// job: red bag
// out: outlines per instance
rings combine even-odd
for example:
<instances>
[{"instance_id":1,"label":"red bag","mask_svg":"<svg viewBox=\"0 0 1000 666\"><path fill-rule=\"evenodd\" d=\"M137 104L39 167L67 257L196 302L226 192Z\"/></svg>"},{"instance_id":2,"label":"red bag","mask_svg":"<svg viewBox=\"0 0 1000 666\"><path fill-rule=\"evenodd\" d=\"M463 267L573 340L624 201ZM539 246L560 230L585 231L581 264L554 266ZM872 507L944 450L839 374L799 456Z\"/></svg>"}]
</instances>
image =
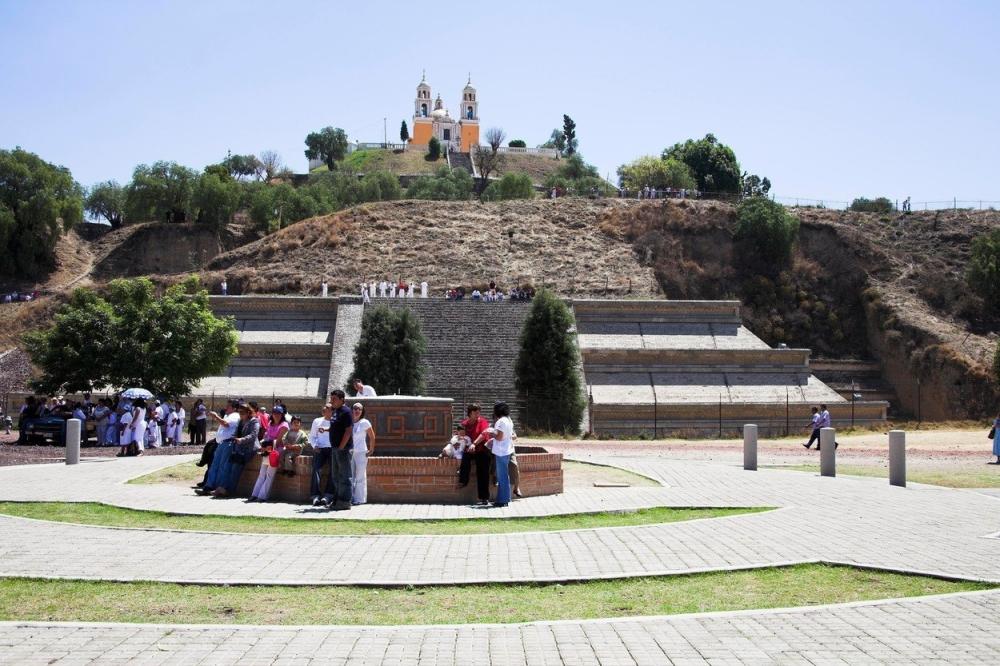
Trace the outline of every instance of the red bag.
<instances>
[{"instance_id":1,"label":"red bag","mask_svg":"<svg viewBox=\"0 0 1000 666\"><path fill-rule=\"evenodd\" d=\"M280 459L280 453L276 449L272 449L269 454L268 459L269 465L274 468L278 467Z\"/></svg>"}]
</instances>

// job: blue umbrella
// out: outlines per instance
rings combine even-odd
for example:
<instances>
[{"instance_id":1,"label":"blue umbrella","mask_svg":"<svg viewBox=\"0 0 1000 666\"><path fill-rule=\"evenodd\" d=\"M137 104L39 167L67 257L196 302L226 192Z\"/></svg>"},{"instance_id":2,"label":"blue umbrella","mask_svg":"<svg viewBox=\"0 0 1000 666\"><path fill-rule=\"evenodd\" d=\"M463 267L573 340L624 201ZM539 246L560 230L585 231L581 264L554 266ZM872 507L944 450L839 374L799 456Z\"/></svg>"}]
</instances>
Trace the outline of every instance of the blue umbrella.
<instances>
[{"instance_id":1,"label":"blue umbrella","mask_svg":"<svg viewBox=\"0 0 1000 666\"><path fill-rule=\"evenodd\" d=\"M123 392L120 396L129 399L149 399L153 398L153 394L148 390L140 388L130 388Z\"/></svg>"}]
</instances>

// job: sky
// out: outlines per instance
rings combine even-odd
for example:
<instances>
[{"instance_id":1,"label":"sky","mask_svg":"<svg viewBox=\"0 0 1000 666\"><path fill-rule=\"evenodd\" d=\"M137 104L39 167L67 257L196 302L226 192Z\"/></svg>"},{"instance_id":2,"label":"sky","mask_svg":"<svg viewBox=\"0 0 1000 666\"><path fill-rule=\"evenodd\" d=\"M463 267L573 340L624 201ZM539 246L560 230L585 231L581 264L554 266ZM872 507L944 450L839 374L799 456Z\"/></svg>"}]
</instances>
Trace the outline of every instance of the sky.
<instances>
[{"instance_id":1,"label":"sky","mask_svg":"<svg viewBox=\"0 0 1000 666\"><path fill-rule=\"evenodd\" d=\"M416 87L425 69L428 82L454 114L469 73L478 92L482 128L498 127L533 146L544 142L566 113L576 121L581 154L614 180L618 165L710 132L734 149L743 169L770 178L777 197L845 201L861 196L913 197L913 201L1000 200L996 161L1000 151L1000 2L669 2L387 2L159 1L0 0L0 148L19 146L67 168L85 187L107 179L127 182L135 165L168 159L199 169L232 153L276 150L295 171L305 171L304 136L327 125L344 128L351 140L382 141L384 117L390 141L398 139L400 121L411 122Z\"/></svg>"}]
</instances>

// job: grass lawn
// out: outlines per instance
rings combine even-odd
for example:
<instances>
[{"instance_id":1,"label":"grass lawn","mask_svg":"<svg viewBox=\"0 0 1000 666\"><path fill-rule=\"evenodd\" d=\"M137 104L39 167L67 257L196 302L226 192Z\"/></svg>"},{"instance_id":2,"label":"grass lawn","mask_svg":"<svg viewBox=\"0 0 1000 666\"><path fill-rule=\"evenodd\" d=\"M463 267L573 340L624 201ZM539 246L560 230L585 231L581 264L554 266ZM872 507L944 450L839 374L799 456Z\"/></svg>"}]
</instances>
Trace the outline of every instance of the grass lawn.
<instances>
[{"instance_id":1,"label":"grass lawn","mask_svg":"<svg viewBox=\"0 0 1000 666\"><path fill-rule=\"evenodd\" d=\"M158 528L199 531L268 534L351 535L382 535L405 534L430 535L463 534L487 534L645 525L705 518L713 518L768 511L768 508L678 508L661 507L627 512L610 512L529 518L487 518L426 520L365 520L307 519L209 515L205 516L179 515L163 512L134 510L95 503L31 502L0 502L0 514L60 522L102 526L138 528Z\"/></svg>"},{"instance_id":2,"label":"grass lawn","mask_svg":"<svg viewBox=\"0 0 1000 666\"><path fill-rule=\"evenodd\" d=\"M925 469L914 465L908 465L907 474L907 482L930 484L953 488L1000 488L1000 476L995 467L983 464L981 471L973 467L966 465L949 468L938 467ZM888 479L888 467L879 465L849 465L837 464L837 474L882 478ZM819 473L819 464L809 464L770 466L775 469L783 469Z\"/></svg>"},{"instance_id":3,"label":"grass lawn","mask_svg":"<svg viewBox=\"0 0 1000 666\"><path fill-rule=\"evenodd\" d=\"M991 585L822 565L804 565L791 567L590 582L576 584L443 586L397 588L248 586L244 587L8 579L0 580L0 620L33 621L265 624L368 624L377 625L475 623L507 623L546 620L600 618L787 607L990 589Z\"/></svg>"}]
</instances>

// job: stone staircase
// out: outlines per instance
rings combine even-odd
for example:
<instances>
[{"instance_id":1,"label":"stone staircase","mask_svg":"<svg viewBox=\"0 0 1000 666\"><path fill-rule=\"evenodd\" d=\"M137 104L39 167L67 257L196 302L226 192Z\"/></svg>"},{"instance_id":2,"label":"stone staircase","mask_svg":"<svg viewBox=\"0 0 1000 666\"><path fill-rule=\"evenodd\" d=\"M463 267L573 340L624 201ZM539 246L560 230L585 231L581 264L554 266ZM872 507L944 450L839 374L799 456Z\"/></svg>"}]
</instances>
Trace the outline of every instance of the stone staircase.
<instances>
[{"instance_id":1,"label":"stone staircase","mask_svg":"<svg viewBox=\"0 0 1000 666\"><path fill-rule=\"evenodd\" d=\"M474 169L470 154L457 152L449 152L448 157L450 165L452 169L459 169L467 171L471 176L475 177Z\"/></svg>"},{"instance_id":2,"label":"stone staircase","mask_svg":"<svg viewBox=\"0 0 1000 666\"><path fill-rule=\"evenodd\" d=\"M883 378L881 365L876 361L866 361L850 359L812 359L811 364L812 373L836 391L846 400L851 400L852 394L856 394L862 400L880 400L889 402L890 410L898 408L898 397L894 388Z\"/></svg>"},{"instance_id":3,"label":"stone staircase","mask_svg":"<svg viewBox=\"0 0 1000 666\"><path fill-rule=\"evenodd\" d=\"M373 305L384 303L395 309L408 308L418 319L427 342L427 350L424 356L425 372L425 393L430 396L454 399L454 418L464 418L464 406L470 402L480 402L487 418L495 400L504 400L511 405L517 423L524 406L518 396L515 385L514 366L518 354L520 333L531 303L503 301L490 303L467 300L451 301L442 298L414 299L389 299L375 298Z\"/></svg>"},{"instance_id":4,"label":"stone staircase","mask_svg":"<svg viewBox=\"0 0 1000 666\"><path fill-rule=\"evenodd\" d=\"M274 397L281 397L290 406L300 404L311 413L327 394L333 336L337 321L337 300L311 297L271 296L212 296L209 301L216 315L233 316L239 336L239 352L222 375L205 378L192 392L192 396L213 399L217 404L230 396L269 402Z\"/></svg>"},{"instance_id":5,"label":"stone staircase","mask_svg":"<svg viewBox=\"0 0 1000 666\"><path fill-rule=\"evenodd\" d=\"M808 421L810 406L827 403L836 425L852 420L856 423L875 423L885 421L887 402L863 399L852 403L811 374L808 349L771 348L742 325L738 301L575 301L578 337L590 401L591 430L599 434L625 435L712 434L721 436L739 431L744 423L756 423L764 436L800 431Z\"/></svg>"}]
</instances>

